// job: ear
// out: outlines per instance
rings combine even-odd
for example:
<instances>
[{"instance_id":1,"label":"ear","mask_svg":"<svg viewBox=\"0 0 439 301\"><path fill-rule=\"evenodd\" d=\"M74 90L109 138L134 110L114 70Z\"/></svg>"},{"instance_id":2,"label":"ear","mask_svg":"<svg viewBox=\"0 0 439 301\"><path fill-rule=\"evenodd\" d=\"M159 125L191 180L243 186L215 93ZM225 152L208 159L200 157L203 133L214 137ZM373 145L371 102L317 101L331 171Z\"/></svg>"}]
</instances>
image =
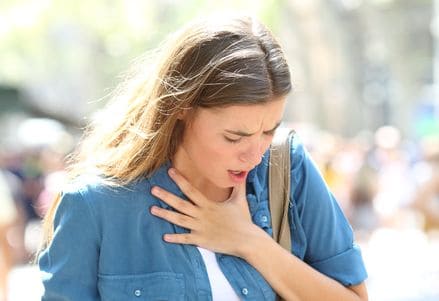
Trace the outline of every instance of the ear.
<instances>
[{"instance_id":1,"label":"ear","mask_svg":"<svg viewBox=\"0 0 439 301\"><path fill-rule=\"evenodd\" d=\"M177 120L182 120L180 121L186 122L190 121L193 117L196 110L192 108L182 108L177 114Z\"/></svg>"},{"instance_id":2,"label":"ear","mask_svg":"<svg viewBox=\"0 0 439 301\"><path fill-rule=\"evenodd\" d=\"M181 109L179 113L178 111L177 118L178 120L182 120L182 121L186 120L188 112L189 111L185 109Z\"/></svg>"}]
</instances>

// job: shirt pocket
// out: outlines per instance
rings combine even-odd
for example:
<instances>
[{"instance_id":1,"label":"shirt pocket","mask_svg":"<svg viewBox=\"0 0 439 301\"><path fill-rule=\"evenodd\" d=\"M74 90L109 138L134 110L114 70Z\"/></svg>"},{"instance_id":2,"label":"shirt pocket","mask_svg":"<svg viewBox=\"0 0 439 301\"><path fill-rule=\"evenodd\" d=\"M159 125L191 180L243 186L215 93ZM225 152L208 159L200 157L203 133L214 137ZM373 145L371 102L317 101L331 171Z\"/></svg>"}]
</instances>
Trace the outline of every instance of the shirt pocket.
<instances>
[{"instance_id":1,"label":"shirt pocket","mask_svg":"<svg viewBox=\"0 0 439 301\"><path fill-rule=\"evenodd\" d=\"M99 275L98 286L102 301L118 301L122 300L127 301L181 301L185 300L185 292L184 275L170 272L158 272L154 273L134 275Z\"/></svg>"}]
</instances>

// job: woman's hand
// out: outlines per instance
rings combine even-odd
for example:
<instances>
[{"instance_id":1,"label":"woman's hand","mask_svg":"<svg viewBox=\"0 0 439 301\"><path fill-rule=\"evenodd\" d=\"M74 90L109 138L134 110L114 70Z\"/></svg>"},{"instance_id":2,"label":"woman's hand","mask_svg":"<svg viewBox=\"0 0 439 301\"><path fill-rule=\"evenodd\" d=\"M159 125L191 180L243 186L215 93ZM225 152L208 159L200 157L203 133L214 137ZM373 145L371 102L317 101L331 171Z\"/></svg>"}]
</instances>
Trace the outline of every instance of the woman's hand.
<instances>
[{"instance_id":1,"label":"woman's hand","mask_svg":"<svg viewBox=\"0 0 439 301\"><path fill-rule=\"evenodd\" d=\"M182 227L189 229L191 233L177 234L165 234L164 240L171 243L192 244L216 252L241 257L260 272L278 294L287 300L350 300L354 301L367 300L367 292L364 283L347 288L336 281L320 273L284 249L259 227L252 223L246 198L245 184L235 187L229 199L224 202L215 202L208 199L174 169L170 169L169 174L190 201L186 201L158 187L153 187L152 193L178 211L176 212L160 208L156 206L151 207L152 214Z\"/></svg>"},{"instance_id":2,"label":"woman's hand","mask_svg":"<svg viewBox=\"0 0 439 301\"><path fill-rule=\"evenodd\" d=\"M190 230L190 233L178 234L165 234L164 240L171 243L192 244L212 251L236 256L243 257L246 248L247 238L266 233L252 222L246 198L245 186L245 182L238 186L234 187L231 195L229 199L223 202L215 202L208 199L192 185L180 174L176 170L171 168L169 171L170 176L188 198L191 202L182 199L167 191L156 186L152 188L152 194L165 202L170 206L174 208L177 212L168 210L155 206L151 206L151 213L172 223Z\"/></svg>"}]
</instances>

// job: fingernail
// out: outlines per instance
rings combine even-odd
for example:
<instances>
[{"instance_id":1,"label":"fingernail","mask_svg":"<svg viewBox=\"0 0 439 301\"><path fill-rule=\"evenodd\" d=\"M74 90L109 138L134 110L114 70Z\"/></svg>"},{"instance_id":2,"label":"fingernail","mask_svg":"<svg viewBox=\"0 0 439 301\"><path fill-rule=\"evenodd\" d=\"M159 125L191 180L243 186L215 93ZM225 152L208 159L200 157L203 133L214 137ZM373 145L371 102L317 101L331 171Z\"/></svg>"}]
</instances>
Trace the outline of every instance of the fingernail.
<instances>
[{"instance_id":1,"label":"fingernail","mask_svg":"<svg viewBox=\"0 0 439 301\"><path fill-rule=\"evenodd\" d=\"M155 186L151 189L151 192L156 195L160 194L160 192L161 192L159 187Z\"/></svg>"},{"instance_id":2,"label":"fingernail","mask_svg":"<svg viewBox=\"0 0 439 301\"><path fill-rule=\"evenodd\" d=\"M158 213L158 211L156 207L154 206L153 205L150 209L150 211L153 215L154 214Z\"/></svg>"}]
</instances>

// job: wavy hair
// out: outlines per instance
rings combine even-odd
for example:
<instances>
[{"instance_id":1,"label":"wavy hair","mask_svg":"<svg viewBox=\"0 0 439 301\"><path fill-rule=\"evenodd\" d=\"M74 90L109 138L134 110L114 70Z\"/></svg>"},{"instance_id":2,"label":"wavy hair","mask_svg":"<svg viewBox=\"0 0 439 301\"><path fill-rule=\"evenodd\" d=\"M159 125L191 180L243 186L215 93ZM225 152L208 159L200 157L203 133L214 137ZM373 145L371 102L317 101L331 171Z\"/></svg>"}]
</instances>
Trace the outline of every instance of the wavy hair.
<instances>
[{"instance_id":1,"label":"wavy hair","mask_svg":"<svg viewBox=\"0 0 439 301\"><path fill-rule=\"evenodd\" d=\"M86 173L93 173L101 175L113 185L124 185L142 177L149 176L174 155L179 144L184 126L178 116L182 111L202 107L206 108L242 104L254 104L267 102L287 94L291 89L290 73L283 53L280 46L267 28L254 18L245 16L233 17L210 18L190 24L169 38L160 49L158 58L148 65L142 64L134 76L126 80L123 86L94 122L88 127L79 146L71 159L70 174L74 177ZM59 200L59 196L46 216L46 242L51 241L51 226Z\"/></svg>"}]
</instances>

